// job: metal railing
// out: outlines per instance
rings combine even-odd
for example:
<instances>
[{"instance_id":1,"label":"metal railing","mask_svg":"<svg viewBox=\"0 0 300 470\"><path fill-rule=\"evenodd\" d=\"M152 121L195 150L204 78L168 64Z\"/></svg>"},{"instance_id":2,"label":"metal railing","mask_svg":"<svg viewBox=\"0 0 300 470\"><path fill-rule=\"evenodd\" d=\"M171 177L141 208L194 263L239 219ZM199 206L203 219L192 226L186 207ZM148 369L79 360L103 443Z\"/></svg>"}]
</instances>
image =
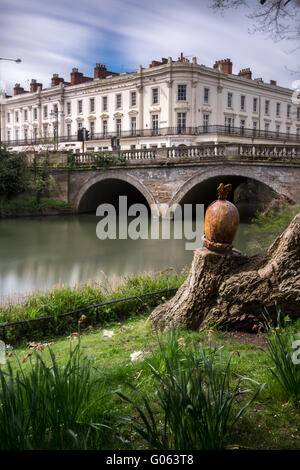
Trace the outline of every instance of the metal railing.
<instances>
[{"instance_id":1,"label":"metal railing","mask_svg":"<svg viewBox=\"0 0 300 470\"><path fill-rule=\"evenodd\" d=\"M88 143L105 140L108 141L115 137L120 137L120 139L132 138L135 139L142 137L186 136L203 136L208 135L227 136L243 138L256 139L272 140L288 142L300 142L300 134L296 134L284 133L246 128L212 125L208 126L186 127L171 127L152 129L131 130L118 132L111 132L93 133L93 138L86 142ZM50 145L54 145L56 138L48 137L20 139L16 140L4 141L4 143L10 146ZM77 133L76 135L58 136L59 143L68 143L77 142Z\"/></svg>"}]
</instances>

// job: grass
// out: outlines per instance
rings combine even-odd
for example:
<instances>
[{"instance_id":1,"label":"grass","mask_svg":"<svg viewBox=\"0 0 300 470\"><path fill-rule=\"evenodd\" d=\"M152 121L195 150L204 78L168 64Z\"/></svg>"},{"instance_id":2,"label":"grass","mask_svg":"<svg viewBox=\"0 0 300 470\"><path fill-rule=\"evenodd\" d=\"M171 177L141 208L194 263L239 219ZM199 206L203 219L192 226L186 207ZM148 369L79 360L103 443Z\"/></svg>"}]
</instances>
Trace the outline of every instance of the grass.
<instances>
[{"instance_id":1,"label":"grass","mask_svg":"<svg viewBox=\"0 0 300 470\"><path fill-rule=\"evenodd\" d=\"M226 436L220 447L233 446L243 449L300 449L299 426L299 405L288 399L270 371L273 365L266 349L262 349L251 343L240 344L220 331L210 334L187 331L174 332L173 337L163 335L158 338L151 330L146 316L119 322L112 322L105 325L106 329L112 330L114 334L111 338L103 339L103 328L87 329L82 322L80 343L82 353L92 366L90 370L91 389L88 400L75 424L69 422L69 427L75 435L81 432L82 439L80 446L72 434L63 434L64 440L57 443L48 439L46 444L50 448L57 445L73 448L84 446L97 449L146 449L152 446L136 429L137 424L144 425L136 409L137 405L148 417L143 396L151 405L151 409L159 429L159 422L164 423L165 414L159 403L157 391L163 392L159 386L160 380L171 381L176 377L180 387L176 389L176 397L185 396L180 391L188 376L194 381L191 388L196 394L199 383L196 374L192 374L193 360L198 360L198 367L207 379L211 365L211 360L208 354L205 368L200 343L207 353L210 349L217 351L222 346L222 363L215 362L215 370L225 370L230 357L230 380L224 382L224 390L223 397L231 398L238 389L245 390L245 384L240 382L242 375L256 382L250 382L251 392L235 396L230 411L230 423L239 412L255 394L261 384L266 383L265 387L228 431L220 434ZM1 366L3 372L7 372L9 367L15 377L21 366L25 376L30 376L31 368L30 359L34 362L35 355L25 342L12 351L13 355L7 358L7 365ZM57 367L67 366L70 356L70 343L74 347L78 341L77 335L68 335L56 339L51 348L54 354ZM54 363L47 348L38 353L48 367L52 367ZM140 362L131 362L130 355L135 351L142 351L144 360ZM220 374L216 373L216 389L221 389ZM126 396L135 406L122 399L116 391ZM174 442L174 436L168 432L169 442ZM218 352L215 359L220 357ZM193 359L189 360L191 354Z\"/></svg>"},{"instance_id":2,"label":"grass","mask_svg":"<svg viewBox=\"0 0 300 470\"><path fill-rule=\"evenodd\" d=\"M267 246L281 233L287 228L291 221L296 215L300 213L300 205L294 205L292 206L287 206L280 210L276 211L271 211L265 215L261 212L256 214L256 215L252 220L252 225L255 232L259 238L265 244L262 246Z\"/></svg>"},{"instance_id":3,"label":"grass","mask_svg":"<svg viewBox=\"0 0 300 470\"><path fill-rule=\"evenodd\" d=\"M167 270L154 275L149 273L131 276L126 278L113 290L96 282L73 289L69 287L63 287L51 290L44 293L38 293L30 297L20 304L10 304L0 308L0 323L31 319L52 315L56 318L51 321L47 320L25 324L7 328L7 339L11 342L19 341L22 337L34 339L56 335L74 331L77 327L78 321L81 314L60 318L58 317L63 313L92 305L126 297L137 296L144 293L176 287L182 284L187 276L186 272L179 274L172 270ZM84 312L87 317L87 322L92 326L110 321L123 319L150 312L152 308L163 301L160 296L141 297L122 303L118 303L105 306L100 309L94 308ZM164 298L168 298L167 293Z\"/></svg>"}]
</instances>

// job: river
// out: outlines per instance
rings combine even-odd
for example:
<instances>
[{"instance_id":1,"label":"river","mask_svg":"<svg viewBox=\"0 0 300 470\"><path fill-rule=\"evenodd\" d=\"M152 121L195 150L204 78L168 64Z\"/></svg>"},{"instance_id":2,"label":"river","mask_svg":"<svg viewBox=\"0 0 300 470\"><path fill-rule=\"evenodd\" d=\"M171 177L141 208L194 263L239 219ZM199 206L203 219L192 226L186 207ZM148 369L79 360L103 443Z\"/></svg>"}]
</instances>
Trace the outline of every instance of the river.
<instances>
[{"instance_id":1,"label":"river","mask_svg":"<svg viewBox=\"0 0 300 470\"><path fill-rule=\"evenodd\" d=\"M193 252L185 249L186 240L145 239L141 240L99 240L96 235L96 226L99 220L95 215L87 214L83 215L22 218L0 220L0 304L6 302L8 297L14 300L18 299L37 290L45 290L60 285L68 285L73 286L82 284L89 280L99 280L106 283L114 284L120 276L148 271L156 271L168 268L182 269L189 266L193 257ZM251 254L255 249L255 236L249 223L241 222L233 246L246 254ZM203 225L200 232L203 233Z\"/></svg>"}]
</instances>

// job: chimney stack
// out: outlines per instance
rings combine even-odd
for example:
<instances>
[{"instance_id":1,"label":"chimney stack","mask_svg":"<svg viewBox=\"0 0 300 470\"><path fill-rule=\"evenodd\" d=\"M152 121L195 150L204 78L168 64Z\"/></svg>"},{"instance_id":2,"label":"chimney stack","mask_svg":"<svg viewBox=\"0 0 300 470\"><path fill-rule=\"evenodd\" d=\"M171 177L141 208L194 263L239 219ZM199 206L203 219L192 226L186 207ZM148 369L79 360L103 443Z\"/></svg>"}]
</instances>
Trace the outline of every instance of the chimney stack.
<instances>
[{"instance_id":1,"label":"chimney stack","mask_svg":"<svg viewBox=\"0 0 300 470\"><path fill-rule=\"evenodd\" d=\"M229 58L225 59L216 61L213 67L215 69L223 72L228 74L232 74L232 65L233 65L230 59Z\"/></svg>"},{"instance_id":2,"label":"chimney stack","mask_svg":"<svg viewBox=\"0 0 300 470\"><path fill-rule=\"evenodd\" d=\"M250 69L251 68L247 68L240 70L239 74L237 75L242 77L248 79L250 79L251 81L252 77L252 73Z\"/></svg>"},{"instance_id":3,"label":"chimney stack","mask_svg":"<svg viewBox=\"0 0 300 470\"><path fill-rule=\"evenodd\" d=\"M21 87L19 83L17 83L16 85L15 83L14 90L14 96L19 95L25 93L25 92L24 88Z\"/></svg>"},{"instance_id":4,"label":"chimney stack","mask_svg":"<svg viewBox=\"0 0 300 470\"><path fill-rule=\"evenodd\" d=\"M97 79L104 79L108 75L107 70L105 65L100 63L96 63L96 65L94 69L94 78Z\"/></svg>"},{"instance_id":5,"label":"chimney stack","mask_svg":"<svg viewBox=\"0 0 300 470\"><path fill-rule=\"evenodd\" d=\"M42 87L42 84L41 83L37 83L35 79L32 79L30 85L30 93L34 93L38 91L38 87Z\"/></svg>"},{"instance_id":6,"label":"chimney stack","mask_svg":"<svg viewBox=\"0 0 300 470\"><path fill-rule=\"evenodd\" d=\"M56 74L53 74L52 78L51 79L51 87L53 87L59 85L60 83L64 83L64 79L58 76L60 75Z\"/></svg>"},{"instance_id":7,"label":"chimney stack","mask_svg":"<svg viewBox=\"0 0 300 470\"><path fill-rule=\"evenodd\" d=\"M75 85L87 82L93 80L92 78L83 76L83 73L79 72L78 69L79 68L73 68L71 74L71 85Z\"/></svg>"}]
</instances>

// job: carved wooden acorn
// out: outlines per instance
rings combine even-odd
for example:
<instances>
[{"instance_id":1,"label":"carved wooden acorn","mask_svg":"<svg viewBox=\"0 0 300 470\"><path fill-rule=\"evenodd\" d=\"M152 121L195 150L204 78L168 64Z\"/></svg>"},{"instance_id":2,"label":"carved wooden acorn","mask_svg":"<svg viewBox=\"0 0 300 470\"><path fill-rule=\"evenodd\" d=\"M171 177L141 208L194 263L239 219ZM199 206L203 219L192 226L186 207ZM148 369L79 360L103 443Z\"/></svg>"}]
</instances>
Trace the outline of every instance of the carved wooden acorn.
<instances>
[{"instance_id":1,"label":"carved wooden acorn","mask_svg":"<svg viewBox=\"0 0 300 470\"><path fill-rule=\"evenodd\" d=\"M240 219L238 210L235 205L230 202L226 199L232 188L231 183L225 186L222 182L218 188L218 199L209 205L205 215L204 230L203 243L205 247L214 252L230 252L233 247L232 243L236 234Z\"/></svg>"}]
</instances>

